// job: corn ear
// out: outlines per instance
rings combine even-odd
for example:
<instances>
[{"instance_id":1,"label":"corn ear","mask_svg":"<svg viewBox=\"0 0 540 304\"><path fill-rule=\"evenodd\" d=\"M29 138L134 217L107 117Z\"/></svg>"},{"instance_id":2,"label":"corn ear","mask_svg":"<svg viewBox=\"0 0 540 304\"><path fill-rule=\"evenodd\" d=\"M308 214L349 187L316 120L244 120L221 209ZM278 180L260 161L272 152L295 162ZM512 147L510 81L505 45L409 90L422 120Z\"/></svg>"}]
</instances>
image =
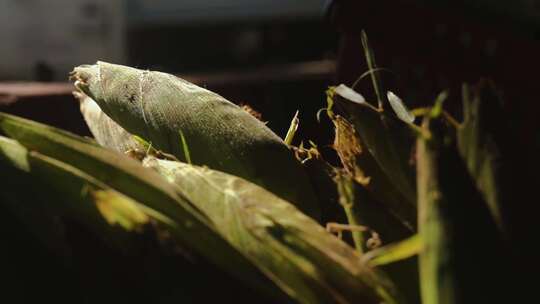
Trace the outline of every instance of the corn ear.
<instances>
[{"instance_id":1,"label":"corn ear","mask_svg":"<svg viewBox=\"0 0 540 304\"><path fill-rule=\"evenodd\" d=\"M125 130L150 142L156 149L175 155L179 160L187 161L179 135L181 131L190 150L191 160L194 164L201 165L239 176L261 186L295 204L305 212L316 218L321 217L317 199L305 173L283 141L260 121L237 106L216 94L172 75L158 72L140 70L124 66L100 62L94 65L77 66L72 73L77 88L92 98L107 115Z\"/></svg>"},{"instance_id":2,"label":"corn ear","mask_svg":"<svg viewBox=\"0 0 540 304\"><path fill-rule=\"evenodd\" d=\"M83 117L92 134L99 145L112 149L121 153L124 153L131 150L140 150L144 148L135 140L132 135L120 127L101 110L94 100L83 94L75 91L74 94L80 103L80 110Z\"/></svg>"}]
</instances>

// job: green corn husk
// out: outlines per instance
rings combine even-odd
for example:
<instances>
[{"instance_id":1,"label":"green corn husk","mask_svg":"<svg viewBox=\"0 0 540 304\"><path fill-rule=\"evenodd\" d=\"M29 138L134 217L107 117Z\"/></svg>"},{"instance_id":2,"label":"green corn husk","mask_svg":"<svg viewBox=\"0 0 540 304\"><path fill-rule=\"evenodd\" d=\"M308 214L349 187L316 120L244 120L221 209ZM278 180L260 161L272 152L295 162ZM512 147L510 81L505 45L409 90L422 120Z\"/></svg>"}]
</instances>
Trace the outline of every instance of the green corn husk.
<instances>
[{"instance_id":1,"label":"green corn husk","mask_svg":"<svg viewBox=\"0 0 540 304\"><path fill-rule=\"evenodd\" d=\"M511 268L514 263L483 197L479 191L456 147L454 130L449 131L439 120L425 117L422 127L429 137L419 136L417 143L418 229L424 245L419 257L422 303L426 304L463 303L509 303L518 295L512 285L521 279L512 276Z\"/></svg>"},{"instance_id":2,"label":"green corn husk","mask_svg":"<svg viewBox=\"0 0 540 304\"><path fill-rule=\"evenodd\" d=\"M98 146L93 142L62 130L18 117L0 112L0 131L21 143L26 148L55 159L61 159L63 163L73 167L109 187L139 202L148 208L171 219L177 230L176 236L184 246L250 285L267 294L280 298L288 298L282 291L242 254L235 249L215 231L204 215L188 200L178 194L173 186L168 183L157 173L142 167L139 162L117 153Z\"/></svg>"},{"instance_id":3,"label":"green corn husk","mask_svg":"<svg viewBox=\"0 0 540 304\"><path fill-rule=\"evenodd\" d=\"M158 72L140 70L124 66L100 62L94 65L86 65L75 68L72 74L78 88L93 99L106 114L128 132L145 139L157 149L172 154L181 160L187 161L181 138L181 133L189 147L192 163L199 165L203 165L244 178L263 187L296 205L309 215L319 219L320 213L317 199L305 173L282 140L261 122L237 106L216 94L172 75Z\"/></svg>"},{"instance_id":4,"label":"green corn husk","mask_svg":"<svg viewBox=\"0 0 540 304\"><path fill-rule=\"evenodd\" d=\"M134 136L121 128L101 110L94 100L83 94L75 91L74 94L80 103L80 111L97 143L100 145L122 153L132 150L141 150L145 149L132 137Z\"/></svg>"},{"instance_id":5,"label":"green corn husk","mask_svg":"<svg viewBox=\"0 0 540 304\"><path fill-rule=\"evenodd\" d=\"M288 203L260 187L238 177L210 169L177 162L148 157L142 162L145 166L154 168L170 181L178 186L178 190L203 211L223 237L248 256L267 273L294 298L301 303L378 303L382 301L386 303L396 303L395 292L391 284L379 274L362 263L359 256L347 245L324 230L321 226Z\"/></svg>"}]
</instances>

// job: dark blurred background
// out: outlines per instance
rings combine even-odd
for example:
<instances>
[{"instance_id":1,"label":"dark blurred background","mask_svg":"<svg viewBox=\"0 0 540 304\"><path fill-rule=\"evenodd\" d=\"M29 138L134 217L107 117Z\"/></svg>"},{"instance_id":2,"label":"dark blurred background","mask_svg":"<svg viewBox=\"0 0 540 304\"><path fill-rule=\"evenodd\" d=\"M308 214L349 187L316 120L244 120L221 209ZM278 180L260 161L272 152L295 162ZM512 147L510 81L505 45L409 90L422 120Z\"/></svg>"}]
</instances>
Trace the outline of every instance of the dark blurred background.
<instances>
[{"instance_id":1,"label":"dark blurred background","mask_svg":"<svg viewBox=\"0 0 540 304\"><path fill-rule=\"evenodd\" d=\"M71 87L66 84L68 74L74 66L100 60L173 73L213 90L238 103L246 103L263 113L263 117L280 135L284 135L295 110L306 107L306 116L315 111L309 108L323 106L322 94L334 75L337 41L337 34L325 18L327 3L323 0L258 0L157 1L143 0L109 1L105 0L54 1L34 0L1 0L0 5L0 104L0 109L43 121L87 135L87 130L70 95Z\"/></svg>"},{"instance_id":2,"label":"dark blurred background","mask_svg":"<svg viewBox=\"0 0 540 304\"><path fill-rule=\"evenodd\" d=\"M460 87L463 82L474 84L483 77L494 80L505 100L509 115L516 117L516 133L537 148L540 141L537 121L538 103L534 100L540 50L540 0L498 0L380 0L376 1L326 0L207 0L161 1L139 0L110 1L102 0L1 0L0 8L0 109L54 124L82 134L88 134L70 94L71 87L66 83L68 72L76 65L102 60L177 74L223 95L236 103L247 103L260 112L278 134L283 135L294 112L301 108L302 126L300 136L326 141L328 133L315 122L314 113L324 105L324 91L327 86L342 82L350 85L366 69L360 41L360 30L366 29L380 66L390 69L392 73L383 74L388 88L396 92L411 106L429 104L442 89L450 89L451 97L447 106L459 116ZM357 90L369 97L373 96L369 81L363 80Z\"/></svg>"}]
</instances>

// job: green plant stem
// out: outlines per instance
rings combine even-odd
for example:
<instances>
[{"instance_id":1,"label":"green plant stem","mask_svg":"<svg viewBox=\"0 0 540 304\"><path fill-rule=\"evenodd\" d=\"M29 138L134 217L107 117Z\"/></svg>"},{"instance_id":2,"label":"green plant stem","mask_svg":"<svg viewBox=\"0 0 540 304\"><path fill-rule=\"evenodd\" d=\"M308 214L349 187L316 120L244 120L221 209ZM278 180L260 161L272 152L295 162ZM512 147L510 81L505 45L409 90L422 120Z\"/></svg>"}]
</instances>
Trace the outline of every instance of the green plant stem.
<instances>
[{"instance_id":1,"label":"green plant stem","mask_svg":"<svg viewBox=\"0 0 540 304\"><path fill-rule=\"evenodd\" d=\"M375 57L369 45L368 38L366 32L362 29L361 35L362 45L364 49L364 53L366 58L366 62L368 66L369 71L376 71L377 67L375 61ZM380 81L376 73L370 73L374 89L377 97L378 105L378 109L381 110L383 109L383 97L381 85Z\"/></svg>"},{"instance_id":2,"label":"green plant stem","mask_svg":"<svg viewBox=\"0 0 540 304\"><path fill-rule=\"evenodd\" d=\"M344 209L349 225L356 226L361 226L361 223L357 215L355 214L354 209L354 201L349 204L344 206ZM352 229L351 228L351 233L355 247L356 251L357 251L362 254L364 253L364 247L363 249L364 239L363 232Z\"/></svg>"},{"instance_id":3,"label":"green plant stem","mask_svg":"<svg viewBox=\"0 0 540 304\"><path fill-rule=\"evenodd\" d=\"M362 221L360 219L354 209L355 205L355 186L352 177L348 175L344 172L337 172L335 179L339 196L339 202L344 209L347 219L349 226L361 226ZM364 239L361 231L355 231L354 229L350 229L355 247L356 251L362 254L364 251L363 245L364 243Z\"/></svg>"}]
</instances>

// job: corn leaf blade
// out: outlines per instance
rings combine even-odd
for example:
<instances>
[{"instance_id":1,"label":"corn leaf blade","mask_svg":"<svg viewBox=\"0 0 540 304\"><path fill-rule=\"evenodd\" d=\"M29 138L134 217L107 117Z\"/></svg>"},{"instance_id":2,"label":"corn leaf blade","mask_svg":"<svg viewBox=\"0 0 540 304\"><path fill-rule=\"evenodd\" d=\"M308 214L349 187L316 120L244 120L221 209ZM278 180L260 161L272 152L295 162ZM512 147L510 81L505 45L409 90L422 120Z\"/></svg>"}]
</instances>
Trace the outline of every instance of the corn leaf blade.
<instances>
[{"instance_id":1,"label":"corn leaf blade","mask_svg":"<svg viewBox=\"0 0 540 304\"><path fill-rule=\"evenodd\" d=\"M0 112L0 131L16 139L27 148L34 150L51 158L60 159L68 165L72 166L113 189L135 199L142 204L159 213L165 215L177 224L178 238L192 250L247 283L271 295L281 298L285 297L281 290L262 274L247 258L232 247L220 236L216 232L201 212L184 197L179 196L174 187L170 185L158 174L142 167L139 163L113 151L109 151L72 134L52 127Z\"/></svg>"},{"instance_id":2,"label":"corn leaf blade","mask_svg":"<svg viewBox=\"0 0 540 304\"><path fill-rule=\"evenodd\" d=\"M501 181L500 172L500 166L503 162L499 145L496 141L494 135L490 129L489 123L488 113L493 116L501 118L503 117L500 101L491 88L485 86L474 92L471 92L468 86L464 84L463 89L463 99L464 121L457 134L458 146L461 155L465 161L471 175L475 179L478 189L482 194L493 216L499 227L504 233L508 232L505 226L505 220L503 217L502 192L505 188ZM500 121L498 123L502 124L504 122Z\"/></svg>"},{"instance_id":3,"label":"corn leaf blade","mask_svg":"<svg viewBox=\"0 0 540 304\"><path fill-rule=\"evenodd\" d=\"M360 257L347 245L328 233L316 222L304 215L293 206L260 187L240 178L221 172L177 162L148 157L143 161L144 165L155 169L176 185L179 191L197 205L215 225L217 230L239 250L246 253L255 262L290 292L291 296L301 303L350 303L363 300L367 303L377 303L383 300L390 304L395 302L395 292L391 284L373 270L360 263Z\"/></svg>"},{"instance_id":4,"label":"corn leaf blade","mask_svg":"<svg viewBox=\"0 0 540 304\"><path fill-rule=\"evenodd\" d=\"M384 265L396 262L405 259L409 258L416 255L420 253L422 246L421 238L417 233L415 235L402 241L395 243L379 248L373 250L367 253L363 257L372 267Z\"/></svg>"}]
</instances>

